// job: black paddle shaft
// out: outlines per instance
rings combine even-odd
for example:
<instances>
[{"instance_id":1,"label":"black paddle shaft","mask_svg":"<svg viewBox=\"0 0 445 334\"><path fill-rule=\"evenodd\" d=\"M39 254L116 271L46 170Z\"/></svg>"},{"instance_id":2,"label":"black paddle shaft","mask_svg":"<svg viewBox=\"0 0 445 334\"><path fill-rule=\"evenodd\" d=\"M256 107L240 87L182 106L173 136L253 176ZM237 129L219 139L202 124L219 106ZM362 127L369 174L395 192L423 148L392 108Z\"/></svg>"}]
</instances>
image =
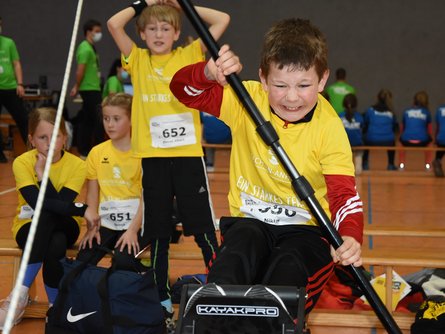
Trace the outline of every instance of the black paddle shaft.
<instances>
[{"instance_id":1,"label":"black paddle shaft","mask_svg":"<svg viewBox=\"0 0 445 334\"><path fill-rule=\"evenodd\" d=\"M314 195L314 190L306 179L299 174L289 157L280 144L278 135L270 122L266 122L264 118L253 101L251 97L241 82L237 74L233 73L227 77L227 80L257 127L256 129L264 142L271 147L286 170L291 180L293 188L301 200L305 201L329 240L336 250L343 242L341 237L333 226L329 218ZM400 329L366 277L362 268L355 267L350 264L349 268L373 309L388 333L393 334L402 334ZM218 53L220 48L202 20L189 0L178 0L180 5L214 60L218 59Z\"/></svg>"}]
</instances>

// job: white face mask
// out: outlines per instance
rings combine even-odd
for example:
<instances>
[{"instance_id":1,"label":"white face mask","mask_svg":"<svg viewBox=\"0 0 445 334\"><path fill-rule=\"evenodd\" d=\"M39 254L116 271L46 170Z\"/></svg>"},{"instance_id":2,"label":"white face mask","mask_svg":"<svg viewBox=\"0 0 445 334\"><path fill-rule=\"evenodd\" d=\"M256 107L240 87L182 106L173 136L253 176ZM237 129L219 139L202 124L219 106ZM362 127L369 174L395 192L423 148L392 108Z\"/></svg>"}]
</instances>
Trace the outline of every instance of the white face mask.
<instances>
[{"instance_id":1,"label":"white face mask","mask_svg":"<svg viewBox=\"0 0 445 334\"><path fill-rule=\"evenodd\" d=\"M95 43L99 42L102 38L102 33L100 32L96 33L95 33L92 38L92 39Z\"/></svg>"}]
</instances>

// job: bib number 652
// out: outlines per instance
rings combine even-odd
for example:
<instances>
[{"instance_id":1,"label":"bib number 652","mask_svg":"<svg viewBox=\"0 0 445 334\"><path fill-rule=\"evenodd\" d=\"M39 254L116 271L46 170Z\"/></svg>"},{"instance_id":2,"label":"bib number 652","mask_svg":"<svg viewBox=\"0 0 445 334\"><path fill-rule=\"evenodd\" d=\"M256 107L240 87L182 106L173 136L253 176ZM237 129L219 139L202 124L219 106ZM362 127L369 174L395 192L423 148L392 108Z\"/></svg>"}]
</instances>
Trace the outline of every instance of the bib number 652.
<instances>
[{"instance_id":1,"label":"bib number 652","mask_svg":"<svg viewBox=\"0 0 445 334\"><path fill-rule=\"evenodd\" d=\"M180 127L178 128L172 128L163 130L162 134L164 138L176 137L181 136L185 136L185 127Z\"/></svg>"}]
</instances>

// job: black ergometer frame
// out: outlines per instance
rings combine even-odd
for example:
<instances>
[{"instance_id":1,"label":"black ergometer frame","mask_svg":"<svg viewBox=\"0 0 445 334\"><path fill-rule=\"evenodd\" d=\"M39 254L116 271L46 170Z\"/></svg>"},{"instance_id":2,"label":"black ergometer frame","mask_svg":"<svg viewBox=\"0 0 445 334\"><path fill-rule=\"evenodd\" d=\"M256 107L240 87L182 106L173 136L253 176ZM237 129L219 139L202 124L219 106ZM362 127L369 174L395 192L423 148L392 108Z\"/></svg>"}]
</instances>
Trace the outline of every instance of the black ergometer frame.
<instances>
[{"instance_id":1,"label":"black ergometer frame","mask_svg":"<svg viewBox=\"0 0 445 334\"><path fill-rule=\"evenodd\" d=\"M280 144L278 135L270 122L266 122L262 115L245 88L236 73L227 76L227 80L243 105L251 118L257 126L256 130L264 142L272 148L291 179L292 185L296 193L308 206L326 235L332 245L336 249L342 245L343 241L337 230L333 226L329 218L314 195L314 190L306 179L299 174L289 157ZM352 273L374 311L387 331L392 334L402 334L400 329L366 277L364 273L363 269L349 265L348 267ZM178 0L179 3L183 10L205 45L213 59L217 59L220 48L202 20L189 0Z\"/></svg>"}]
</instances>

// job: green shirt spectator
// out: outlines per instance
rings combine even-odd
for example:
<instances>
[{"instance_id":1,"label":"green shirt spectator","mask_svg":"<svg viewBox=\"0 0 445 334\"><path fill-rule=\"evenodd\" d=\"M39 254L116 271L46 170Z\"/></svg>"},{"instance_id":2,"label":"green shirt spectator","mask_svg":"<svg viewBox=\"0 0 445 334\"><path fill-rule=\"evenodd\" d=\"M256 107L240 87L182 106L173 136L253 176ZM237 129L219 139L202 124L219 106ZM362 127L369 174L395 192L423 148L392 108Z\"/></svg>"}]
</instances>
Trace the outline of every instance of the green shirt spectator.
<instances>
[{"instance_id":1,"label":"green shirt spectator","mask_svg":"<svg viewBox=\"0 0 445 334\"><path fill-rule=\"evenodd\" d=\"M104 87L102 97L104 98L110 94L111 93L117 93L124 92L123 84L122 83L118 78L117 76L113 76L108 78Z\"/></svg>"},{"instance_id":2,"label":"green shirt spectator","mask_svg":"<svg viewBox=\"0 0 445 334\"><path fill-rule=\"evenodd\" d=\"M15 42L10 38L0 35L0 89L17 89L17 80L15 75L14 64L15 61L19 61L19 55L16 46Z\"/></svg>"},{"instance_id":3,"label":"green shirt spectator","mask_svg":"<svg viewBox=\"0 0 445 334\"><path fill-rule=\"evenodd\" d=\"M79 45L76 52L77 67L75 77L75 83L70 93L70 97L75 97L78 93L82 99L82 107L77 116L77 129L78 133L75 137L77 140L75 144L82 159L85 159L92 147L104 141L104 131L101 114L101 107L102 97L100 81L99 58L95 49L94 45L100 41L102 37L102 30L100 22L92 19L85 21L83 28L85 38Z\"/></svg>"},{"instance_id":4,"label":"green shirt spectator","mask_svg":"<svg viewBox=\"0 0 445 334\"><path fill-rule=\"evenodd\" d=\"M2 19L0 16L0 112L3 107L10 113L16 124L19 130L25 144L27 140L28 130L28 116L22 98L25 92L23 82L23 73L19 55L14 40L3 35L2 26ZM3 151L3 139L0 131L0 163L5 163L8 161Z\"/></svg>"},{"instance_id":5,"label":"green shirt spectator","mask_svg":"<svg viewBox=\"0 0 445 334\"><path fill-rule=\"evenodd\" d=\"M349 94L355 94L356 92L355 88L346 82L346 72L344 68L339 68L336 72L336 82L328 86L326 89L329 99L329 101L337 113L338 114L344 111L343 102L344 97Z\"/></svg>"},{"instance_id":6,"label":"green shirt spectator","mask_svg":"<svg viewBox=\"0 0 445 334\"><path fill-rule=\"evenodd\" d=\"M76 59L78 64L85 64L85 72L79 87L79 91L88 91L95 90L100 91L100 78L99 61L99 57L96 52L94 46L84 39L79 45L76 54Z\"/></svg>"},{"instance_id":7,"label":"green shirt spectator","mask_svg":"<svg viewBox=\"0 0 445 334\"><path fill-rule=\"evenodd\" d=\"M102 96L103 98L107 97L110 93L117 93L124 92L123 82L129 78L128 73L122 68L122 64L120 58L117 58L113 63L110 69L107 80L104 87Z\"/></svg>"}]
</instances>

